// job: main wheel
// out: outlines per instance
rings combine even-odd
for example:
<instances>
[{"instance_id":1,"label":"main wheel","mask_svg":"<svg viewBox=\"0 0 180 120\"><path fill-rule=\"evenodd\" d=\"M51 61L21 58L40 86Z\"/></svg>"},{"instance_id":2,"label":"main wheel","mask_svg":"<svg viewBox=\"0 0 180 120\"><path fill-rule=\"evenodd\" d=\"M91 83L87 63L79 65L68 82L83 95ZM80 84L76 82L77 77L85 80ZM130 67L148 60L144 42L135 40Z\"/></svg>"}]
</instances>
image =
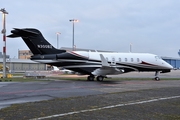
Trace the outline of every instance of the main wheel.
<instances>
[{"instance_id":1,"label":"main wheel","mask_svg":"<svg viewBox=\"0 0 180 120\"><path fill-rule=\"evenodd\" d=\"M97 81L103 81L104 77L102 76L97 76L96 80L97 78Z\"/></svg>"},{"instance_id":2,"label":"main wheel","mask_svg":"<svg viewBox=\"0 0 180 120\"><path fill-rule=\"evenodd\" d=\"M90 81L94 81L94 76L91 75L87 77L87 80Z\"/></svg>"},{"instance_id":3,"label":"main wheel","mask_svg":"<svg viewBox=\"0 0 180 120\"><path fill-rule=\"evenodd\" d=\"M155 77L155 80L158 81L161 79L159 77Z\"/></svg>"}]
</instances>

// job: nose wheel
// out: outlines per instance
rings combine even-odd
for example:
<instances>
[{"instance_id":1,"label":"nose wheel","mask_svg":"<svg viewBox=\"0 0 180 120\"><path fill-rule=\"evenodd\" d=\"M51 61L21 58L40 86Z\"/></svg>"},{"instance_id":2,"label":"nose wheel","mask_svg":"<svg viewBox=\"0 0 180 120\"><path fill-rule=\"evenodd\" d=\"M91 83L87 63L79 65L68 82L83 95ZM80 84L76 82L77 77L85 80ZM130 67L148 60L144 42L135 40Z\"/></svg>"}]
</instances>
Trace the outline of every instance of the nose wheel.
<instances>
[{"instance_id":1,"label":"nose wheel","mask_svg":"<svg viewBox=\"0 0 180 120\"><path fill-rule=\"evenodd\" d=\"M154 80L159 81L161 79L157 76L159 75L159 71L157 71L155 72L155 76Z\"/></svg>"},{"instance_id":2,"label":"nose wheel","mask_svg":"<svg viewBox=\"0 0 180 120\"><path fill-rule=\"evenodd\" d=\"M155 77L155 80L158 81L161 79L159 77Z\"/></svg>"}]
</instances>

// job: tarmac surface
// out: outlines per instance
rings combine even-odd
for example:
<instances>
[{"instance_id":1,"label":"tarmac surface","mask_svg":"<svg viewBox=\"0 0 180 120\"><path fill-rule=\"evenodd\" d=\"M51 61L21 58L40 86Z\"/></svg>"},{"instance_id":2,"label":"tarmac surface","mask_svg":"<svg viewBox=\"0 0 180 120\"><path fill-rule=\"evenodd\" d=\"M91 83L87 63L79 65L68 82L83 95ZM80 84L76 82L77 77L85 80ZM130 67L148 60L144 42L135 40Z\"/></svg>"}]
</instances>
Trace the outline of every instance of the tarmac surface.
<instances>
[{"instance_id":1,"label":"tarmac surface","mask_svg":"<svg viewBox=\"0 0 180 120\"><path fill-rule=\"evenodd\" d=\"M55 80L50 81L34 82L0 82L0 120L17 119L17 120L24 119L78 119L76 120L83 119L91 120L94 119L115 119L158 119L180 119L180 80L163 80L159 81L147 80L139 80L107 81L99 82L95 81L65 80ZM176 71L177 76L175 73L170 73L173 75L164 75L173 78L178 76L180 71L178 72ZM17 104L13 108L9 109L7 108L13 104ZM144 77L152 76L145 73ZM133 78L134 73L132 73Z\"/></svg>"}]
</instances>

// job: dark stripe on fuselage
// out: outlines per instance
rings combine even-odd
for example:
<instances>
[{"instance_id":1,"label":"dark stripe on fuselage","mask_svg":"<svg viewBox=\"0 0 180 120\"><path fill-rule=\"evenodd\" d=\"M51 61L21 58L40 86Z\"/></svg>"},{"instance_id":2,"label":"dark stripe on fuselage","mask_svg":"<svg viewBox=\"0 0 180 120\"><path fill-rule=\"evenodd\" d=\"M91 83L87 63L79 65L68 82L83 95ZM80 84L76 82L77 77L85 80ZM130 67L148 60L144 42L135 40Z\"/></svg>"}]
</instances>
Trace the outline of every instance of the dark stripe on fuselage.
<instances>
[{"instance_id":1,"label":"dark stripe on fuselage","mask_svg":"<svg viewBox=\"0 0 180 120\"><path fill-rule=\"evenodd\" d=\"M83 56L71 54L70 52L64 52L66 53L57 54L57 59L64 59L77 60L88 60L88 58Z\"/></svg>"},{"instance_id":2,"label":"dark stripe on fuselage","mask_svg":"<svg viewBox=\"0 0 180 120\"><path fill-rule=\"evenodd\" d=\"M67 52L75 56L79 57L83 59L83 58L86 59L90 59L88 57L80 55L72 51L69 51Z\"/></svg>"}]
</instances>

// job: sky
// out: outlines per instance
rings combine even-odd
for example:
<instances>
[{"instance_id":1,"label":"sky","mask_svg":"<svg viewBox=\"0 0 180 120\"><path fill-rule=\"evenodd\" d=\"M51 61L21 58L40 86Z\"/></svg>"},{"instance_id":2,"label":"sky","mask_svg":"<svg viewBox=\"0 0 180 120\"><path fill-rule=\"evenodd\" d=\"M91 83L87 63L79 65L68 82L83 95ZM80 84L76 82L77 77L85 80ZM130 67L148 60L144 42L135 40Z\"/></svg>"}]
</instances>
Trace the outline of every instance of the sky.
<instances>
[{"instance_id":1,"label":"sky","mask_svg":"<svg viewBox=\"0 0 180 120\"><path fill-rule=\"evenodd\" d=\"M76 47L79 48L100 50L124 52L129 52L131 44L132 46L132 52L145 53L152 53L161 56L163 56L179 58L178 52L180 48L180 0L35 0L14 0L16 1L8 0L1 0L0 4L0 8L5 8L8 13L6 16L6 35L10 35L12 28L35 28L41 31L46 40L47 40L55 47L57 47L57 32L60 32L59 39L59 47L72 47L72 23L68 20L73 19L77 19L80 21L74 24L74 39ZM28 48L21 38L6 38L6 44L7 54L12 58L18 58L18 50L27 50ZM2 53L3 42L1 33L0 43L1 51ZM1 23L0 28L2 28L2 16L0 19Z\"/></svg>"}]
</instances>

